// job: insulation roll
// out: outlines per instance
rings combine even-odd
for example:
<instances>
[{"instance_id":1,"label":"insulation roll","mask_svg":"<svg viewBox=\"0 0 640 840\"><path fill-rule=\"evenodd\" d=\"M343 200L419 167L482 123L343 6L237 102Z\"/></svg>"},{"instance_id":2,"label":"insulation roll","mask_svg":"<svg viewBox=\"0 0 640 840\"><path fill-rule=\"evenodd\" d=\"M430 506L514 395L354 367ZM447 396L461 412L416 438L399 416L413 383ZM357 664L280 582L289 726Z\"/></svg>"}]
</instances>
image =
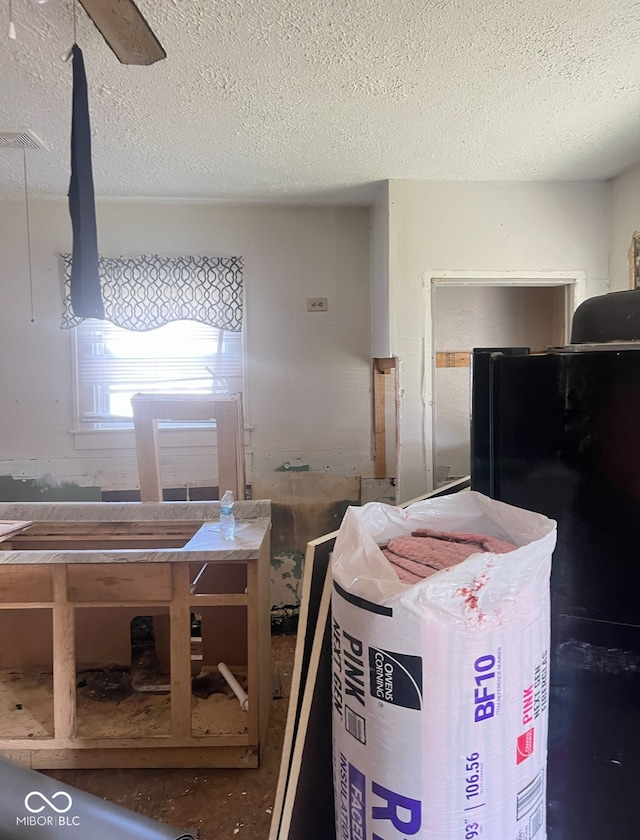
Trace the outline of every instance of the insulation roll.
<instances>
[{"instance_id":1,"label":"insulation roll","mask_svg":"<svg viewBox=\"0 0 640 840\"><path fill-rule=\"evenodd\" d=\"M404 509L376 503L348 509L337 536L332 561L333 588L331 625L334 770L337 837L343 840L377 837L387 840L544 840L548 712L550 620L549 577L556 536L555 521L469 492L417 503ZM434 535L452 541L439 566L429 554L429 575L410 583L402 581L405 570L389 561L389 544L409 555ZM486 535L466 558L459 554L460 543L469 548L478 535ZM411 559L413 571L420 572L420 564Z\"/></svg>"}]
</instances>

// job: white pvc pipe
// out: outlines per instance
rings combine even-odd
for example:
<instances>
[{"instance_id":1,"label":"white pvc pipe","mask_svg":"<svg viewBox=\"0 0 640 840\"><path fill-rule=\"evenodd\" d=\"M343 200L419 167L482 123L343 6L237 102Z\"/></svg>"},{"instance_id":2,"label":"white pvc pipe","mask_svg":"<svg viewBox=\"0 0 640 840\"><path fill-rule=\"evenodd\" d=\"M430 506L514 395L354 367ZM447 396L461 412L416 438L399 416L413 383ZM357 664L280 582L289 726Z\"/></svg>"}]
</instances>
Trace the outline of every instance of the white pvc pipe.
<instances>
[{"instance_id":1,"label":"white pvc pipe","mask_svg":"<svg viewBox=\"0 0 640 840\"><path fill-rule=\"evenodd\" d=\"M247 694L238 682L225 663L220 662L217 666L219 672L232 690L239 702L241 707L244 711L248 711L248 707L249 703Z\"/></svg>"}]
</instances>

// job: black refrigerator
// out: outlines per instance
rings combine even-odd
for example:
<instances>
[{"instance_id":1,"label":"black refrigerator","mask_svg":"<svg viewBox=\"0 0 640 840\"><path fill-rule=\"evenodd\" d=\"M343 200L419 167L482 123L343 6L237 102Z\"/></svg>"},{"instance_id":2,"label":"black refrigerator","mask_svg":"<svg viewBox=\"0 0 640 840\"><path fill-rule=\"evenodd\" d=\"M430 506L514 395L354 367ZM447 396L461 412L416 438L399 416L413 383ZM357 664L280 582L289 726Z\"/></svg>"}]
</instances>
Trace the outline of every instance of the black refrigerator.
<instances>
[{"instance_id":1,"label":"black refrigerator","mask_svg":"<svg viewBox=\"0 0 640 840\"><path fill-rule=\"evenodd\" d=\"M558 542L552 561L551 596L552 605L548 787L548 840L638 840L640 836L640 350L635 342L573 346L533 355L521 348L473 351L471 487L499 500L547 515L558 521Z\"/></svg>"}]
</instances>

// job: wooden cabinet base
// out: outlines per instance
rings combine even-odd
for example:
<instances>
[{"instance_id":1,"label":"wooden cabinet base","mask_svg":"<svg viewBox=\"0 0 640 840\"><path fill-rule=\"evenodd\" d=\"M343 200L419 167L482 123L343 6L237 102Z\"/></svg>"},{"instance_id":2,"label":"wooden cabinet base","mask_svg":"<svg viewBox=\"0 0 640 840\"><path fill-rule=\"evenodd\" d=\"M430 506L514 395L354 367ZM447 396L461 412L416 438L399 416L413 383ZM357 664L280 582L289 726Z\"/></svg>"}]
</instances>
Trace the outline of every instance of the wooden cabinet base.
<instances>
[{"instance_id":1,"label":"wooden cabinet base","mask_svg":"<svg viewBox=\"0 0 640 840\"><path fill-rule=\"evenodd\" d=\"M164 747L156 746L148 748L37 749L31 750L0 750L0 757L36 770L59 769L133 768L257 768L259 764L259 750L255 747L224 746L208 747Z\"/></svg>"},{"instance_id":2,"label":"wooden cabinet base","mask_svg":"<svg viewBox=\"0 0 640 840\"><path fill-rule=\"evenodd\" d=\"M269 555L270 502L239 502L235 540L222 540L217 523L219 505L210 503L162 504L0 504L1 519L25 521L23 529L0 541L0 756L37 769L121 767L257 767L271 707ZM248 710L243 708L216 669L224 661L249 695ZM132 619L154 626L142 654L132 640ZM191 684L196 674L206 686Z\"/></svg>"}]
</instances>

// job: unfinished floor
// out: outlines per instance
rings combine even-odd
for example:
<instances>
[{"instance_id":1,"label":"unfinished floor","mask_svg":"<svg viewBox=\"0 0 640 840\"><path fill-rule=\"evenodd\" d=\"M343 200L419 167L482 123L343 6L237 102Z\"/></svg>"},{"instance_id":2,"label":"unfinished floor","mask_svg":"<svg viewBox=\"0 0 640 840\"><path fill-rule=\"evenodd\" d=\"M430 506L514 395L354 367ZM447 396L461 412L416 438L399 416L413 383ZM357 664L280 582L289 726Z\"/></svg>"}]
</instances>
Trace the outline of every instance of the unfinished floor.
<instances>
[{"instance_id":1,"label":"unfinished floor","mask_svg":"<svg viewBox=\"0 0 640 840\"><path fill-rule=\"evenodd\" d=\"M243 770L192 770L176 769L154 770L139 769L105 770L47 770L47 775L128 808L176 827L196 831L199 840L221 840L228 837L237 840L264 840L268 835L278 776L281 750L289 696L296 638L292 635L273 635L272 640L273 671L280 676L282 698L273 701L266 743L259 768Z\"/></svg>"}]
</instances>

